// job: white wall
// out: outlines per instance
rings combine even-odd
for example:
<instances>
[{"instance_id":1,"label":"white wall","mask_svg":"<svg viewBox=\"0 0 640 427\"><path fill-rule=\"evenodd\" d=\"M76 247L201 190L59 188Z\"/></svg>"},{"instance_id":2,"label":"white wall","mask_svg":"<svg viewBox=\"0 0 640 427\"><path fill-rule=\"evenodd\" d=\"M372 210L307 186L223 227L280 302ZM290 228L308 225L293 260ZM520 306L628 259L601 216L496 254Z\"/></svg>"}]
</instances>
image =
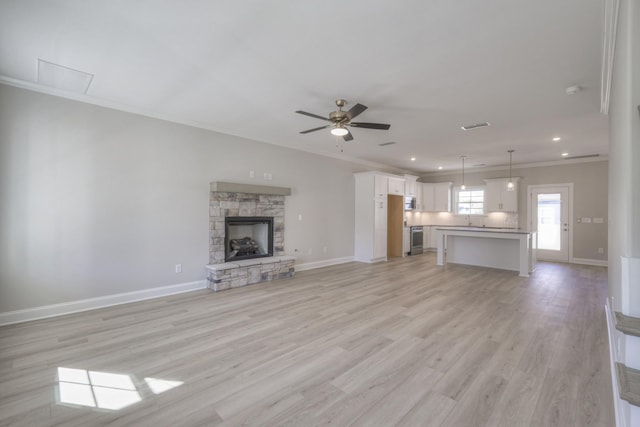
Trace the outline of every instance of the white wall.
<instances>
[{"instance_id":1,"label":"white wall","mask_svg":"<svg viewBox=\"0 0 640 427\"><path fill-rule=\"evenodd\" d=\"M354 232L354 172L365 168L347 162L128 113L121 112L7 86L0 84L0 313L11 311L201 280L205 277L203 266L208 262L209 182L219 180L292 187L292 195L286 199L285 250L291 254L297 248L300 263L352 256ZM272 173L273 181L260 180L264 172ZM182 273L175 274L174 267L182 263ZM255 171L256 179L249 179L249 170ZM303 221L297 221L298 214L303 214Z\"/></svg>"},{"instance_id":2,"label":"white wall","mask_svg":"<svg viewBox=\"0 0 640 427\"><path fill-rule=\"evenodd\" d=\"M610 219L609 244L610 248L609 269L609 282L610 296L614 298L614 309L620 312L622 308L621 277L621 257L640 258L640 115L637 108L640 103L640 2L636 0L621 0L614 63L609 115L610 121L610 166L609 185L610 199L609 203ZM635 277L632 281L636 294L640 294L640 277ZM635 310L640 313L640 301L634 301Z\"/></svg>"}]
</instances>

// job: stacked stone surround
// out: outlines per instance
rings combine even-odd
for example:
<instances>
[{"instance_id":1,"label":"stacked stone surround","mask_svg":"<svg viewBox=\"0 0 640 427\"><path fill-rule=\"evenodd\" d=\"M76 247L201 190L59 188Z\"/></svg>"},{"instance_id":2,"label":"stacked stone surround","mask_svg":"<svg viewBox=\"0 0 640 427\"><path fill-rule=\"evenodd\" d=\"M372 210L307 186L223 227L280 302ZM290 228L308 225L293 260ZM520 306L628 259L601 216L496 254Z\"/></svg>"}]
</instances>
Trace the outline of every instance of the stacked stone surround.
<instances>
[{"instance_id":1,"label":"stacked stone surround","mask_svg":"<svg viewBox=\"0 0 640 427\"><path fill-rule=\"evenodd\" d=\"M293 276L295 272L295 257L284 255L284 195L260 194L223 191L210 191L210 202L209 207L210 219L209 242L209 260L210 264L206 266L209 287L215 291L238 287ZM274 242L274 256L229 262L225 262L225 217L273 217Z\"/></svg>"}]
</instances>

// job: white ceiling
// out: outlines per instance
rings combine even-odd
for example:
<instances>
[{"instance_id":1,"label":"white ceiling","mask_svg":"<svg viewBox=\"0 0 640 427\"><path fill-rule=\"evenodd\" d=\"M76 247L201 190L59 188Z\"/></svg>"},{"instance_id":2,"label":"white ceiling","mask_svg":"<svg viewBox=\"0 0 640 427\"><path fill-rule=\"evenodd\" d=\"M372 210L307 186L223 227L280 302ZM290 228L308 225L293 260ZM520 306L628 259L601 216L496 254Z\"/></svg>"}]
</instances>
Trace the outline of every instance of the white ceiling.
<instances>
[{"instance_id":1,"label":"white ceiling","mask_svg":"<svg viewBox=\"0 0 640 427\"><path fill-rule=\"evenodd\" d=\"M38 58L95 75L84 100L293 148L378 163L419 173L460 168L460 155L467 155L466 166L485 164L491 166L508 164L507 149L515 149L513 164L556 161L565 150L572 156L608 153L608 119L599 112L603 6L601 0L430 0L383 1L379 0L270 1L248 0L208 1L142 1L102 0L82 1L0 0L0 81L36 88ZM298 109L325 116L334 109L337 97L370 107L356 121L390 123L390 131L351 129L355 140L344 144L342 155L328 129L303 136L298 132L327 123L294 113ZM488 121L492 126L465 132L459 126ZM564 88L577 84L585 89L569 97ZM377 144L391 141L398 143L384 148ZM561 142L551 142L554 136L561 136Z\"/></svg>"}]
</instances>

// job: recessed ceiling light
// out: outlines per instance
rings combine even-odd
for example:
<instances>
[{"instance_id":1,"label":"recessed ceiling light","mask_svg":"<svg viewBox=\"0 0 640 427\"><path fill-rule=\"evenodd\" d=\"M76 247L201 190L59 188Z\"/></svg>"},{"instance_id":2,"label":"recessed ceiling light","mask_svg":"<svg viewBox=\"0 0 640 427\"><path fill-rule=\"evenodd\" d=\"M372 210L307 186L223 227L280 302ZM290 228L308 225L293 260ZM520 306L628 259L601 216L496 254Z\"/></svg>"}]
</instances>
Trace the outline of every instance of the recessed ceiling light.
<instances>
[{"instance_id":1,"label":"recessed ceiling light","mask_svg":"<svg viewBox=\"0 0 640 427\"><path fill-rule=\"evenodd\" d=\"M570 154L567 152L563 152L561 155L564 157L568 156Z\"/></svg>"},{"instance_id":2,"label":"recessed ceiling light","mask_svg":"<svg viewBox=\"0 0 640 427\"><path fill-rule=\"evenodd\" d=\"M412 161L416 161L416 157L414 156L409 159Z\"/></svg>"},{"instance_id":3,"label":"recessed ceiling light","mask_svg":"<svg viewBox=\"0 0 640 427\"><path fill-rule=\"evenodd\" d=\"M443 168L443 166L438 166L438 170L442 170Z\"/></svg>"},{"instance_id":4,"label":"recessed ceiling light","mask_svg":"<svg viewBox=\"0 0 640 427\"><path fill-rule=\"evenodd\" d=\"M556 142L561 140L561 138L559 137L554 137L553 136L552 141Z\"/></svg>"}]
</instances>

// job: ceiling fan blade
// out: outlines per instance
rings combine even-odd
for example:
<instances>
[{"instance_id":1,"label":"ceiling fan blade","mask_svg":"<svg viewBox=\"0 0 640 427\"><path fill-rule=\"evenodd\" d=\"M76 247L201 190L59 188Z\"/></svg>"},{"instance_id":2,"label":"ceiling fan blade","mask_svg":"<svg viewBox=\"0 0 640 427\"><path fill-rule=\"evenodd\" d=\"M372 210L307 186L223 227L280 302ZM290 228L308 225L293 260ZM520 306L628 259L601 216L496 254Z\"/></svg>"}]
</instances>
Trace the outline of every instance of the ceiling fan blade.
<instances>
[{"instance_id":1,"label":"ceiling fan blade","mask_svg":"<svg viewBox=\"0 0 640 427\"><path fill-rule=\"evenodd\" d=\"M323 120L329 121L331 120L327 118L322 116L307 112L298 110L299 111L295 111L296 113Z\"/></svg>"},{"instance_id":2,"label":"ceiling fan blade","mask_svg":"<svg viewBox=\"0 0 640 427\"><path fill-rule=\"evenodd\" d=\"M358 104L354 105L346 114L347 118L351 120L365 111L368 107L358 103Z\"/></svg>"},{"instance_id":3,"label":"ceiling fan blade","mask_svg":"<svg viewBox=\"0 0 640 427\"><path fill-rule=\"evenodd\" d=\"M344 135L343 136L343 140L348 142L349 141L353 140L354 139L351 133L348 130L348 133Z\"/></svg>"},{"instance_id":4,"label":"ceiling fan blade","mask_svg":"<svg viewBox=\"0 0 640 427\"><path fill-rule=\"evenodd\" d=\"M311 129L310 129L303 131L299 132L302 134L305 134L316 131L327 128L333 126L330 124L328 125L327 125Z\"/></svg>"},{"instance_id":5,"label":"ceiling fan blade","mask_svg":"<svg viewBox=\"0 0 640 427\"><path fill-rule=\"evenodd\" d=\"M352 122L348 125L355 127L365 128L372 129L386 130L390 129L390 125L388 124L373 123L359 122Z\"/></svg>"}]
</instances>

